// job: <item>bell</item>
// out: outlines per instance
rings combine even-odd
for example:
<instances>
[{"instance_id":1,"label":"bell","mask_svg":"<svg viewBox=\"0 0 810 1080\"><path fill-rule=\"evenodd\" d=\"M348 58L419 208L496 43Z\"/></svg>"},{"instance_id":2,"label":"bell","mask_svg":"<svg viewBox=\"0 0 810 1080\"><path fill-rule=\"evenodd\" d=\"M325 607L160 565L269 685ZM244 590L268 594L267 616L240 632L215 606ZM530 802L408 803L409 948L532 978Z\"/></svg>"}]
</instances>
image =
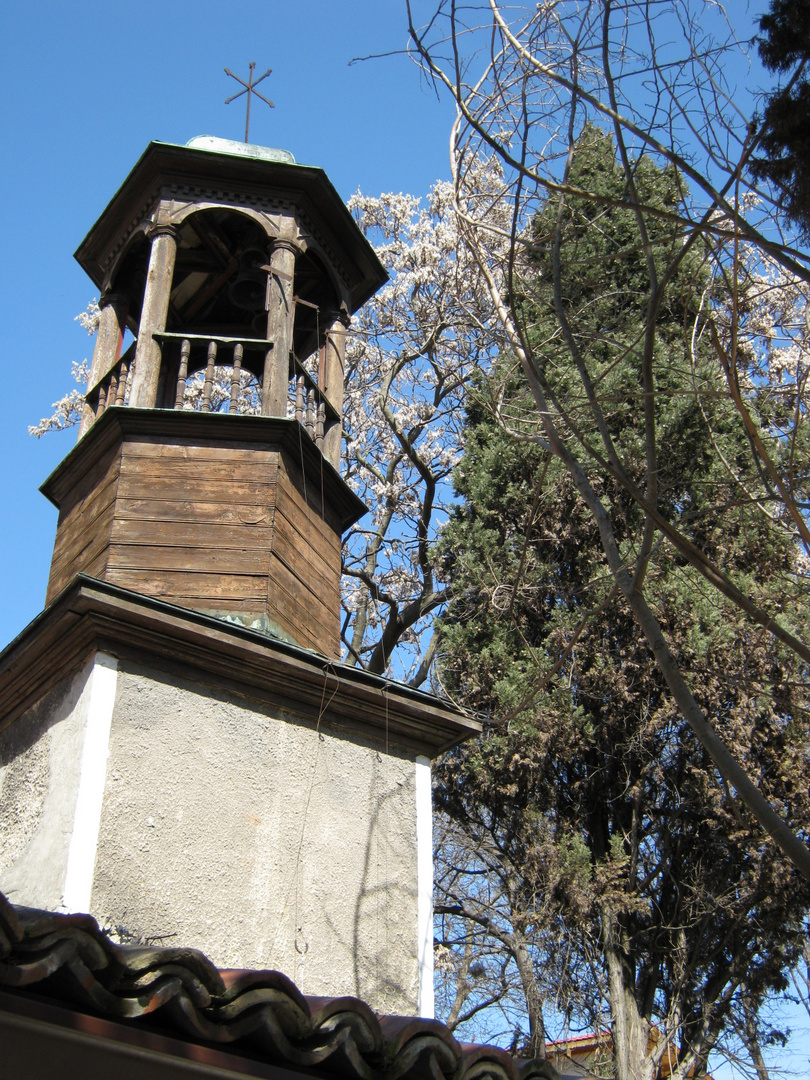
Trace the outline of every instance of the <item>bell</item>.
<instances>
[{"instance_id":1,"label":"bell","mask_svg":"<svg viewBox=\"0 0 810 1080\"><path fill-rule=\"evenodd\" d=\"M229 286L228 292L231 302L238 308L251 312L256 312L264 309L266 290L266 275L257 270L241 270Z\"/></svg>"},{"instance_id":2,"label":"bell","mask_svg":"<svg viewBox=\"0 0 810 1080\"><path fill-rule=\"evenodd\" d=\"M258 249L248 249L242 253L239 259L240 268L236 276L229 285L228 291L231 302L240 309L252 312L263 311L265 304L267 280L266 273L260 268L266 259L265 253Z\"/></svg>"}]
</instances>

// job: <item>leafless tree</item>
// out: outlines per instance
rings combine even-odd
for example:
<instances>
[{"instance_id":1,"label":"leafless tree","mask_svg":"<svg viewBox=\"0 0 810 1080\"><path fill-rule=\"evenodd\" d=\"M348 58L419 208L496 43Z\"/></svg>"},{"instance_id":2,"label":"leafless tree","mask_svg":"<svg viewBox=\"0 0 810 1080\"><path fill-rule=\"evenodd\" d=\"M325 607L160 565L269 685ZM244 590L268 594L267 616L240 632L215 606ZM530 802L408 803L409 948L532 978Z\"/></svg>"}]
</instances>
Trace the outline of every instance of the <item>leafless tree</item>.
<instances>
[{"instance_id":1,"label":"leafless tree","mask_svg":"<svg viewBox=\"0 0 810 1080\"><path fill-rule=\"evenodd\" d=\"M459 113L451 146L461 233L487 282L506 346L519 360L537 408L537 440L564 464L597 522L610 570L641 628L676 701L725 779L806 878L810 879L810 850L761 794L718 737L662 631L646 595L646 574L656 545L669 544L727 600L807 663L810 647L793 632L789 606L806 602L806 574L785 581L782 610L763 608L751 584L716 552L711 556L659 508L658 463L663 452L656 434L657 315L683 259L697 251L710 278L693 324L684 328L686 344L709 340L751 446L748 461L728 463L736 480L776 530L788 530L809 554L808 503L806 303L810 278L808 258L773 214L773 193L756 187L745 168L757 143L757 125L737 102L739 81L748 71L747 55L718 5L710 0L548 0L530 7L442 0L423 11L408 3L412 47L429 78L452 95ZM636 233L628 242L646 258L649 284L645 327L630 348L638 363L638 407L644 414L643 469L617 454L606 419L611 405L600 394L600 377L590 357L593 345L569 319L558 256L566 207L571 195L604 203L597 185L576 188L569 177L574 148L587 123L610 132L626 183L622 204L633 212ZM562 396L522 315L519 292L536 242L551 255L557 336L569 350L580 379ZM504 264L492 247L500 231L490 227L466 180L467 172L483 156L496 156L504 170L503 192L512 207L511 241ZM609 504L598 493L595 475L619 484L643 511L644 523L631 552L620 549ZM670 208L647 203L637 181L639 163L647 158L678 176L680 197ZM680 238L662 261L648 240L654 221L667 220ZM557 226L537 241L529 225L540 204L555 205ZM763 328L752 314L767 295L773 323ZM610 348L609 328L599 329L599 344ZM683 391L700 395L704 388L697 384Z\"/></svg>"},{"instance_id":2,"label":"leafless tree","mask_svg":"<svg viewBox=\"0 0 810 1080\"><path fill-rule=\"evenodd\" d=\"M739 798L805 880L810 880L809 820L790 819L785 805L772 805L741 764L745 733L734 754L717 733L717 719L656 609L655 568L663 550L694 572L718 606L743 615L755 638L772 639L792 658L789 677L806 686L810 650L796 614L807 606L810 557L810 434L807 399L810 273L808 254L777 212L778 193L754 182L747 167L760 142L754 104L741 88L752 75L746 45L755 27L729 25L723 7L709 0L550 0L529 6L449 0L408 0L409 27L414 55L435 87L451 95L458 112L450 146L460 235L485 280L500 327L502 354L516 358L534 404L533 418L516 417L500 384L489 382L490 409L504 427L560 463L594 521L613 585L643 635L680 715L687 720L715 765L732 807ZM677 503L677 491L659 489L665 455L657 420L673 343L661 341L661 313L684 286L692 293L679 299L684 313L675 392L694 398L729 482L699 518L665 509ZM585 203L589 228L600 229L600 214L619 207L630 222L623 244L610 253L612 267L631 257L642 262L646 282L638 333L629 341L573 303L562 257L574 216ZM616 1073L621 1077L653 1076L675 1035L680 1020L673 1016L652 1054L648 1031L625 985L620 944L603 941ZM778 581L763 581L756 565L741 565L729 540L736 513L757 514L761 534L797 554ZM611 138L624 185L618 196L574 163L589 128ZM720 394L748 452L727 458L711 400ZM612 417L621 406L637 410L639 439L631 454L614 441ZM502 167L502 191L476 194L469 171L493 156ZM677 1063L677 1076L702 1068L719 1032L707 1023L705 1034ZM611 370L629 360L637 372L637 390L623 403L612 398ZM455 937L463 943L465 927L477 927L479 889L446 907L463 922ZM676 196L666 203L651 197L643 176L648 165L669 178ZM756 1001L750 998L740 1031L757 1066ZM543 265L542 291L551 315L539 323L531 285ZM509 243L486 211L505 202L510 206ZM636 506L638 526L629 535L622 505ZM579 628L558 658L567 664ZM564 377L553 358L566 352Z\"/></svg>"},{"instance_id":3,"label":"leafless tree","mask_svg":"<svg viewBox=\"0 0 810 1080\"><path fill-rule=\"evenodd\" d=\"M347 350L344 476L371 509L344 540L343 639L347 660L380 674L388 672L419 687L428 678L436 651L435 616L447 599L447 585L433 559L436 540L453 499L451 473L461 451L464 395L472 373L489 364L497 339L486 284L471 253L460 243L452 184L437 181L423 199L395 193L375 197L356 195L348 203L390 274L390 282L356 315ZM480 162L471 176L479 193L500 190L500 170ZM509 207L499 206L502 230L508 229Z\"/></svg>"}]
</instances>

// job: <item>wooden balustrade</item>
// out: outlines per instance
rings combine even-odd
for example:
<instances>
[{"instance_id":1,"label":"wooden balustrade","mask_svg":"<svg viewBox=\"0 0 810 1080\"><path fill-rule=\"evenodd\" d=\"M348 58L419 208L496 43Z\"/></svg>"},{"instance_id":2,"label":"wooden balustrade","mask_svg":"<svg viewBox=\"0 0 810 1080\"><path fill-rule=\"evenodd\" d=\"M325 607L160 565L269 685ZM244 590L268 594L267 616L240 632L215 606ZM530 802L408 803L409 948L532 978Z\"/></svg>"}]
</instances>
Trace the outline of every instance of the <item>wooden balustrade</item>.
<instances>
[{"instance_id":1,"label":"wooden balustrade","mask_svg":"<svg viewBox=\"0 0 810 1080\"><path fill-rule=\"evenodd\" d=\"M170 358L172 350L180 350L176 364L166 363L167 372L177 371L176 382L172 382L171 405L174 409L195 408L206 413L221 407L233 413L239 413L245 354L248 350L267 352L270 344L264 339L240 339L169 333L154 334L164 354L164 364ZM340 416L320 389L314 377L296 357L291 357L290 393L288 397L287 416L294 418L319 448L323 449L324 435L333 425L340 423ZM107 374L85 397L97 419L109 406L126 404L128 383L134 350L132 346ZM216 368L229 369L227 394L215 395ZM187 393L190 377L200 373L203 377L202 392L189 401ZM259 397L257 393L257 408L245 411L260 411Z\"/></svg>"},{"instance_id":2,"label":"wooden balustrade","mask_svg":"<svg viewBox=\"0 0 810 1080\"><path fill-rule=\"evenodd\" d=\"M131 367L131 361L134 354L134 348L130 347L126 352L86 395L85 400L91 409L95 418L98 419L106 409L114 405L120 406L126 402L128 383Z\"/></svg>"},{"instance_id":3,"label":"wooden balustrade","mask_svg":"<svg viewBox=\"0 0 810 1080\"><path fill-rule=\"evenodd\" d=\"M331 426L340 423L340 416L320 389L316 381L297 358L293 358L294 377L291 381L291 390L288 414L294 416L321 450L323 449L324 436Z\"/></svg>"},{"instance_id":4,"label":"wooden balustrade","mask_svg":"<svg viewBox=\"0 0 810 1080\"><path fill-rule=\"evenodd\" d=\"M164 333L155 336L160 342L165 354L169 355L179 342L180 352L173 401L173 409L194 408L207 412L227 407L228 412L238 413L245 349L268 351L266 340L247 339L240 341L230 338L212 338L202 335L185 335ZM187 393L189 377L203 371L202 394L196 399L188 400ZM215 395L216 367L230 370L227 385L227 393L222 394L224 387L220 386L221 395L218 403Z\"/></svg>"}]
</instances>

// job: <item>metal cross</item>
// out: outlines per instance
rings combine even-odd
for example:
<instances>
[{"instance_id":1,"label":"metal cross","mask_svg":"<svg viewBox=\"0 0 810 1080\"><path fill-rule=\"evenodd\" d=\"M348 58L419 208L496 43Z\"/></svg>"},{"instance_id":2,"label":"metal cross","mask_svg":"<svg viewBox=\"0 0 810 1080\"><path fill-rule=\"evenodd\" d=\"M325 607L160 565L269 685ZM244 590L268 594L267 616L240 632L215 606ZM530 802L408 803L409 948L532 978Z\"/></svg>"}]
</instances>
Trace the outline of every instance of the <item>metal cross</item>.
<instances>
[{"instance_id":1,"label":"metal cross","mask_svg":"<svg viewBox=\"0 0 810 1080\"><path fill-rule=\"evenodd\" d=\"M254 89L258 84L271 74L272 69L268 69L262 76L254 82L253 77L256 62L249 62L250 71L248 83L243 80L226 67L225 72L228 76L233 78L245 88L225 100L226 105L244 94L247 94L246 126L245 131L245 143L249 142L249 127L250 117L251 95L255 95L271 107L275 104Z\"/></svg>"}]
</instances>

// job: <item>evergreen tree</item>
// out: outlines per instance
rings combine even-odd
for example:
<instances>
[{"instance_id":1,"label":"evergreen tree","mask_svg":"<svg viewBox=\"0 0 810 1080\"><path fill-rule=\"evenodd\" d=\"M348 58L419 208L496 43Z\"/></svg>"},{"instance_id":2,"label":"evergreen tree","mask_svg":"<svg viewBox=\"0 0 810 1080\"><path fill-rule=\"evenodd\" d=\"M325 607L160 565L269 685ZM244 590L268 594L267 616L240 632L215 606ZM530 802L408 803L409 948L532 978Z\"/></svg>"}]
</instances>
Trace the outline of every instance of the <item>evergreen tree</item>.
<instances>
[{"instance_id":1,"label":"evergreen tree","mask_svg":"<svg viewBox=\"0 0 810 1080\"><path fill-rule=\"evenodd\" d=\"M810 82L804 69L810 55L810 7L805 0L772 0L769 11L760 21L759 55L768 70L783 74L800 65L796 78L786 86L768 95L763 117L760 145L766 154L752 161L752 174L759 179L770 179L780 191L776 202L791 222L799 228L805 240L810 239Z\"/></svg>"},{"instance_id":2,"label":"evergreen tree","mask_svg":"<svg viewBox=\"0 0 810 1080\"><path fill-rule=\"evenodd\" d=\"M496 916L531 946L535 987L521 973L530 1017L530 1051L542 1050L544 989L577 1025L599 1026L607 997L613 1048L609 1069L621 1080L654 1077L670 1038L678 1048L680 1075L705 1063L742 996L755 1005L782 988L800 949L809 889L718 779L712 763L677 708L607 567L595 522L562 466L533 440L536 416L506 356L499 363L500 384L482 381L467 414L466 452L455 477L462 503L445 532L443 550L455 597L442 628L442 680L450 693L491 718L483 739L451 756L438 772L437 801L479 854L478 872L497 863L503 872ZM649 291L647 264L636 242L632 210L620 206L624 186L609 137L586 127L577 148L569 184L600 193L604 201L568 199L556 252L557 209L548 205L534 220L535 268L520 297L525 329L560 406L576 418L581 387L551 306L551 259L562 260L567 315L603 401L613 443L627 471L643 471L644 433L637 358ZM774 529L728 467L748 453L720 377L688 333L707 283L697 255L683 259L657 314L655 410L661 443L658 503L710 555L719 549L760 598L788 607L798 569L795 542ZM659 542L651 557L645 589L682 667L690 672L700 703L732 750L790 824L806 837L810 824L807 672L716 596L674 550ZM665 213L677 196L679 178L641 160L635 181L646 203L662 209L650 243L661 264L681 240ZM644 527L638 506L594 468L593 477L631 565ZM437 909L462 918L476 909L480 878L464 897L457 881Z\"/></svg>"}]
</instances>

